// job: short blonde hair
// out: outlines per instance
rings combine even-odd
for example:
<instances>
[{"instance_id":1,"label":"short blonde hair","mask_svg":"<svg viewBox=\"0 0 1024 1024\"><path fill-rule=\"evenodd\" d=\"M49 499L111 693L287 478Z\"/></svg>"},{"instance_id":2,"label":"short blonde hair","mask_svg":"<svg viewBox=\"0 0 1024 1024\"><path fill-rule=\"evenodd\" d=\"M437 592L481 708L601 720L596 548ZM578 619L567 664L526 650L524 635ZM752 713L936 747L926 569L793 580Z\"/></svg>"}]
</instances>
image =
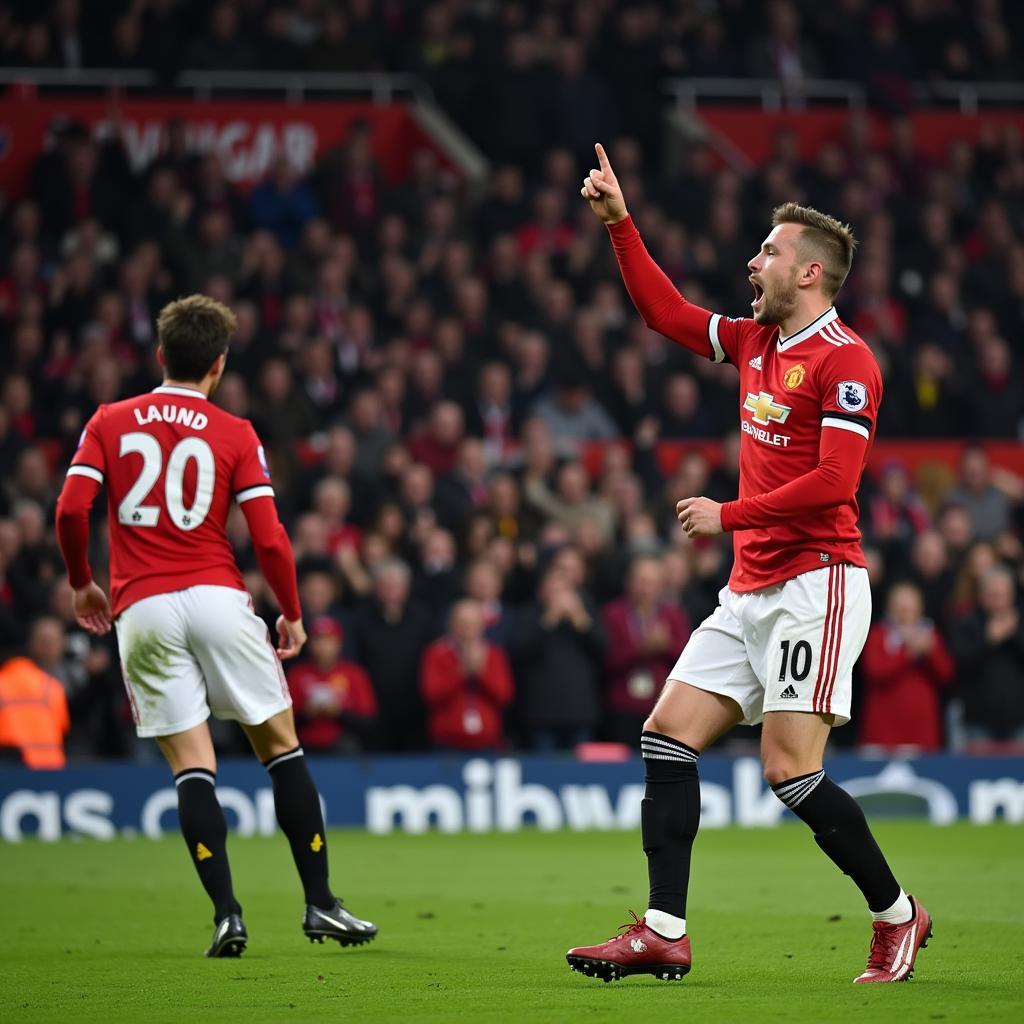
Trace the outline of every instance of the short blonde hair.
<instances>
[{"instance_id":1,"label":"short blonde hair","mask_svg":"<svg viewBox=\"0 0 1024 1024\"><path fill-rule=\"evenodd\" d=\"M207 374L218 357L227 351L230 339L237 328L237 321L233 312L217 300L201 294L195 294L171 302L162 309L157 319L158 339L163 352L166 372L171 379L194 382L201 381Z\"/></svg>"},{"instance_id":2,"label":"short blonde hair","mask_svg":"<svg viewBox=\"0 0 1024 1024\"><path fill-rule=\"evenodd\" d=\"M851 268L857 241L850 226L813 208L789 202L774 209L772 217L773 226L790 223L802 226L800 247L805 257L817 259L821 262L823 273L823 288L829 298L833 299L842 286Z\"/></svg>"}]
</instances>

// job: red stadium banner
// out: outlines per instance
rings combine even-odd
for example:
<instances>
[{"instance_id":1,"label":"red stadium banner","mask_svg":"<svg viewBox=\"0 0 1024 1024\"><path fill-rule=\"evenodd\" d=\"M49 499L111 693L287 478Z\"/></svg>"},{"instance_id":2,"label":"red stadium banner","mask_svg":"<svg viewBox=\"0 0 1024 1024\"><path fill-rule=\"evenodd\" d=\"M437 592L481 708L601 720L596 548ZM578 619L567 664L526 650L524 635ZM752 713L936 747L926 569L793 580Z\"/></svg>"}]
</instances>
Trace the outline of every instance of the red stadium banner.
<instances>
[{"instance_id":1,"label":"red stadium banner","mask_svg":"<svg viewBox=\"0 0 1024 1024\"><path fill-rule=\"evenodd\" d=\"M825 108L794 112L788 111L766 112L759 107L699 106L698 117L720 135L728 140L755 164L761 164L770 157L775 136L782 130L795 133L801 159L812 163L820 146L829 143L847 144L851 112L846 108ZM1000 133L1006 130L1021 132L1024 119L1020 110L989 111L971 115L953 111L925 110L909 114L917 151L932 159L944 157L950 142L961 138L974 142L991 132ZM877 114L868 114L868 142L872 148L885 148L890 138L889 120Z\"/></svg>"},{"instance_id":2,"label":"red stadium banner","mask_svg":"<svg viewBox=\"0 0 1024 1024\"><path fill-rule=\"evenodd\" d=\"M315 101L221 100L198 102L188 99L117 99L86 97L62 98L7 98L0 105L0 185L11 199L19 197L27 189L34 161L51 141L49 127L59 118L79 121L100 138L118 132L133 170L144 170L166 147L170 122L181 121L190 148L200 152L213 151L221 155L228 180L247 186L259 181L278 157L286 156L302 171L308 170L320 154L345 140L354 122L363 118L371 124L373 150L390 185L407 178L413 153L420 149L430 149L444 166L452 167L449 160L402 104L378 105L368 102Z\"/></svg>"}]
</instances>

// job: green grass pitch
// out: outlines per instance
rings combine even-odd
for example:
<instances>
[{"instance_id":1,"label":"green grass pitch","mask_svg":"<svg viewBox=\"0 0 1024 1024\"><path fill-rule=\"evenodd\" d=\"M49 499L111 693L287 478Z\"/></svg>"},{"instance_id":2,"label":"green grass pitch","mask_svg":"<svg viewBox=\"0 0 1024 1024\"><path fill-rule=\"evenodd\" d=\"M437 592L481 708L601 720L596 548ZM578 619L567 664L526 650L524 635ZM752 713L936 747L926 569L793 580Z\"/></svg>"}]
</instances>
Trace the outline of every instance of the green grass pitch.
<instances>
[{"instance_id":1,"label":"green grass pitch","mask_svg":"<svg viewBox=\"0 0 1024 1024\"><path fill-rule=\"evenodd\" d=\"M158 1022L397 1021L788 1021L1018 1021L1024 1019L1024 916L1020 895L1024 830L1010 826L933 828L921 823L891 822L876 829L899 875L923 898L935 917L935 938L921 954L912 983L860 988L849 983L865 964L870 929L857 891L820 854L806 830L796 823L768 831L707 831L698 838L688 918L695 952L695 970L680 984L643 977L607 984L571 973L563 960L566 947L606 939L627 916L627 907L644 910L645 874L637 837L628 833L386 836L341 831L330 834L333 880L356 912L377 921L382 933L370 947L311 946L298 930L302 906L284 839L231 840L233 871L250 933L250 947L240 960L206 961L200 955L212 932L209 910L179 838L0 846L0 1021Z\"/></svg>"}]
</instances>

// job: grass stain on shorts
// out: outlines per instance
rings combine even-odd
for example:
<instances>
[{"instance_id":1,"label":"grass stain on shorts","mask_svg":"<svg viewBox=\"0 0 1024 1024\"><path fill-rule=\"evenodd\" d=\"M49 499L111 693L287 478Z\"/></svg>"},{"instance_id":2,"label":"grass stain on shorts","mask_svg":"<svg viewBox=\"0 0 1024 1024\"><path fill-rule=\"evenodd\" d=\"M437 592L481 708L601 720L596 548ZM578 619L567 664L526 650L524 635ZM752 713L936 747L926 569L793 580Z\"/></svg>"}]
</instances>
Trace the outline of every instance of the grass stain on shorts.
<instances>
[{"instance_id":1,"label":"grass stain on shorts","mask_svg":"<svg viewBox=\"0 0 1024 1024\"><path fill-rule=\"evenodd\" d=\"M124 673L129 682L140 690L145 697L156 697L160 695L160 689L153 681L165 681L171 679L171 657L156 631L151 630L143 633L132 634L125 645L123 663Z\"/></svg>"}]
</instances>

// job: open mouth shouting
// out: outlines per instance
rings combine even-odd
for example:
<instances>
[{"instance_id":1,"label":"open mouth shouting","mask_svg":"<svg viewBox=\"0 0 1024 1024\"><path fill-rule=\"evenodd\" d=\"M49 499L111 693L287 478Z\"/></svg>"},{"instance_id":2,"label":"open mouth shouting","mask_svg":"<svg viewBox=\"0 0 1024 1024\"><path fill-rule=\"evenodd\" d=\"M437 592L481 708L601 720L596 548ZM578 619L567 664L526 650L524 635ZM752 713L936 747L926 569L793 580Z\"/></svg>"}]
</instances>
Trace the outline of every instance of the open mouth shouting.
<instances>
[{"instance_id":1,"label":"open mouth shouting","mask_svg":"<svg viewBox=\"0 0 1024 1024\"><path fill-rule=\"evenodd\" d=\"M754 291L754 298L751 304L752 308L755 313L759 312L763 305L764 295L764 289L757 279L751 275L749 279Z\"/></svg>"}]
</instances>

